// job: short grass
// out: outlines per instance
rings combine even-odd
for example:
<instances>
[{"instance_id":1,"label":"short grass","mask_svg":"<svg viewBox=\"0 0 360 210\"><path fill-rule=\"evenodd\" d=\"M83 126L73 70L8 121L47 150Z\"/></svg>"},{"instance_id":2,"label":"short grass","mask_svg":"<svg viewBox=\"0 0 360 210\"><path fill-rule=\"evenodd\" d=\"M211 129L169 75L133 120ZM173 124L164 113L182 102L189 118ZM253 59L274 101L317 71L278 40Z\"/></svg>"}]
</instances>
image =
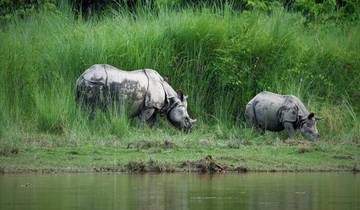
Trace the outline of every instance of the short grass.
<instances>
[{"instance_id":1,"label":"short grass","mask_svg":"<svg viewBox=\"0 0 360 210\"><path fill-rule=\"evenodd\" d=\"M314 144L302 139L289 140L284 144L282 135L279 137L271 133L260 135L249 129L234 132L225 138L221 138L218 134L195 132L187 135L174 130L172 134L162 129L151 130L146 128L138 128L137 133L121 139L113 135L95 136L84 138L77 136L55 136L51 134L28 133L16 135L7 139L8 144L2 146L0 152L0 162L1 170L6 173L17 172L38 172L42 173L61 172L111 172L140 170L134 166L129 167L130 164L140 165L144 167L141 171L171 172L176 171L199 171L200 164L209 164L204 162L208 156L212 156L212 161L222 166L228 171L235 171L240 169L250 171L357 171L360 167L360 154L359 145L352 143L344 143L324 141Z\"/></svg>"}]
</instances>

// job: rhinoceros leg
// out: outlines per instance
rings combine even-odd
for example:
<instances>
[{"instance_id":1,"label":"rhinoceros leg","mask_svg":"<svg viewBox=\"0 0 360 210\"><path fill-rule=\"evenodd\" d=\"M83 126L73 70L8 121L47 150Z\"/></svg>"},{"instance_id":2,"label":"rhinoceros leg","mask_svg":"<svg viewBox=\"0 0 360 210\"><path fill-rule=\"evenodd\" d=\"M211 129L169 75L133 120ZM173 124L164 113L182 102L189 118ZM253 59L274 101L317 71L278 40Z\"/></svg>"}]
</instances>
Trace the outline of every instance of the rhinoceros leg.
<instances>
[{"instance_id":1,"label":"rhinoceros leg","mask_svg":"<svg viewBox=\"0 0 360 210\"><path fill-rule=\"evenodd\" d=\"M293 138L295 134L295 130L293 124L290 122L284 122L283 124L285 129L288 133L288 138L292 139Z\"/></svg>"},{"instance_id":2,"label":"rhinoceros leg","mask_svg":"<svg viewBox=\"0 0 360 210\"><path fill-rule=\"evenodd\" d=\"M142 110L139 115L139 119L142 126L144 126L144 125L153 115L155 111L155 109L144 109L146 110Z\"/></svg>"},{"instance_id":3,"label":"rhinoceros leg","mask_svg":"<svg viewBox=\"0 0 360 210\"><path fill-rule=\"evenodd\" d=\"M255 107L258 102L252 100L252 101L248 103L246 107L245 116L246 122L248 126L254 129L262 135L266 134L265 133L265 128L260 125L257 119L255 111Z\"/></svg>"},{"instance_id":4,"label":"rhinoceros leg","mask_svg":"<svg viewBox=\"0 0 360 210\"><path fill-rule=\"evenodd\" d=\"M154 128L156 125L157 118L157 114L155 111L148 121L150 128Z\"/></svg>"}]
</instances>

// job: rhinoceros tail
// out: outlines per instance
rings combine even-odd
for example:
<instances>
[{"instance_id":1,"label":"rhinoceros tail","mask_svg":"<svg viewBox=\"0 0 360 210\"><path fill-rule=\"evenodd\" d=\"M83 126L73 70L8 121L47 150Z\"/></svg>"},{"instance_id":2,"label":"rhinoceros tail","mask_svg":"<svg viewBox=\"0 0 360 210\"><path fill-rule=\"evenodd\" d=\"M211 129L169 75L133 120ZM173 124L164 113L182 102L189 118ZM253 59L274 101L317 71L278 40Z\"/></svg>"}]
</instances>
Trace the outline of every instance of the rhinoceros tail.
<instances>
[{"instance_id":1,"label":"rhinoceros tail","mask_svg":"<svg viewBox=\"0 0 360 210\"><path fill-rule=\"evenodd\" d=\"M258 101L255 100L252 104L252 108L254 120L255 125L258 126L259 126L258 118L256 112L256 106L258 102Z\"/></svg>"},{"instance_id":2,"label":"rhinoceros tail","mask_svg":"<svg viewBox=\"0 0 360 210\"><path fill-rule=\"evenodd\" d=\"M83 81L83 77L82 76L76 81L75 90L75 101L77 105L79 105L81 101L81 85Z\"/></svg>"}]
</instances>

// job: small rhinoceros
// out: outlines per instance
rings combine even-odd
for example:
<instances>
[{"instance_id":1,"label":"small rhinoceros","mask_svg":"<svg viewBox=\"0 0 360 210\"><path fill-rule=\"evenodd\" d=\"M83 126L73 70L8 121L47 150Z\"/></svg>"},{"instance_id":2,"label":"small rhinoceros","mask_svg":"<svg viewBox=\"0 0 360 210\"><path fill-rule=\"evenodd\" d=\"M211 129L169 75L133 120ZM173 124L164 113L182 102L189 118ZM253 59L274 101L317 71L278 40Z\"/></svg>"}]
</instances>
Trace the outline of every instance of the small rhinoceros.
<instances>
[{"instance_id":1,"label":"small rhinoceros","mask_svg":"<svg viewBox=\"0 0 360 210\"><path fill-rule=\"evenodd\" d=\"M107 64L95 64L89 68L80 76L76 82L76 103L82 107L87 107L90 111L92 117L97 106L104 111L108 109L110 105L126 107L126 113L131 117L137 116L144 122L149 122L151 127L155 126L157 114L166 115L168 120L176 127L182 130L189 131L193 126L196 121L190 118L187 111L187 96L184 96L182 92L178 93L154 70L150 69L146 69L130 71L124 71Z\"/></svg>"},{"instance_id":2,"label":"small rhinoceros","mask_svg":"<svg viewBox=\"0 0 360 210\"><path fill-rule=\"evenodd\" d=\"M313 142L317 140L319 136L318 131L316 127L316 123L317 117L315 117L314 113L309 113L303 104L297 97L290 95L281 95L265 91L258 94L247 104L245 112L245 116L246 120L249 125L263 130L278 131L287 130L289 137L293 139L295 129L300 129L301 133L306 137L310 137Z\"/></svg>"}]
</instances>

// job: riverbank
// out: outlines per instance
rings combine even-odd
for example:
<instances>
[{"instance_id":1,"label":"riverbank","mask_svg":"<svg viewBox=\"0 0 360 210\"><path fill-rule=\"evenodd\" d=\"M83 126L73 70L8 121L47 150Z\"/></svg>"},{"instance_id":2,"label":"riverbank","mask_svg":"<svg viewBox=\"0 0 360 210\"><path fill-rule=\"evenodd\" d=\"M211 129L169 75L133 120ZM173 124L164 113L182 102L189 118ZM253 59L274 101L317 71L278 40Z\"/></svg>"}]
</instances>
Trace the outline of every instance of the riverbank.
<instances>
[{"instance_id":1,"label":"riverbank","mask_svg":"<svg viewBox=\"0 0 360 210\"><path fill-rule=\"evenodd\" d=\"M358 172L360 168L360 145L352 143L327 142L323 140L315 144L305 140L289 140L284 142L277 138L271 139L271 134L260 137L251 141L237 141L229 139L217 140L206 135L192 134L188 136L184 134L179 134L162 138L143 138L147 135L132 137L137 139L122 140L115 137L111 137L74 141L69 136L64 137L42 134L35 135L26 135L15 140L14 144L2 145L0 149L0 173L57 173L68 172L72 173L89 172L210 172L294 172L317 171L351 171ZM21 146L15 142L22 142Z\"/></svg>"},{"instance_id":2,"label":"riverbank","mask_svg":"<svg viewBox=\"0 0 360 210\"><path fill-rule=\"evenodd\" d=\"M85 18L70 9L40 10L26 17L14 17L0 28L0 69L0 172L6 173L33 172L49 173L62 172L111 172L124 171L147 172L201 171L206 172L237 171L359 171L360 143L359 93L360 67L360 23L355 17L348 20L334 19L313 21L301 12L292 12L278 6L268 11L256 10L240 11L227 7L212 7L147 10L138 10L136 14L121 10ZM98 112L92 121L76 106L74 91L75 80L88 68L95 63L106 63L125 70L152 68L169 79L169 83L175 90L182 90L188 97L188 111L191 117L198 119L195 129L190 135L179 132L164 119L159 121L156 129L140 128L139 123L112 109L105 113ZM286 133L268 133L261 135L245 126L244 109L249 100L263 90L299 97L309 110L323 119L316 124L322 139L315 145L297 136L295 141L283 143Z\"/></svg>"}]
</instances>

